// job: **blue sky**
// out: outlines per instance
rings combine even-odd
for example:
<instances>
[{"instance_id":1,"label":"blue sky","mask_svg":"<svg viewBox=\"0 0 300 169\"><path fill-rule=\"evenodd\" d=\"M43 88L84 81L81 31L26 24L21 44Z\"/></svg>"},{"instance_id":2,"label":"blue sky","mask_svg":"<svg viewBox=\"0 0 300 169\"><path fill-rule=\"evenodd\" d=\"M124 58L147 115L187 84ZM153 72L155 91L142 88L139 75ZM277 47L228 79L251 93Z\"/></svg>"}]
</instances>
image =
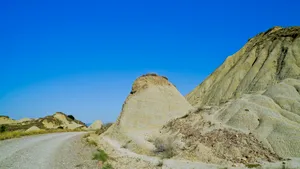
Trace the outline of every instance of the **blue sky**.
<instances>
[{"instance_id":1,"label":"blue sky","mask_svg":"<svg viewBox=\"0 0 300 169\"><path fill-rule=\"evenodd\" d=\"M62 0L42 1L29 1L1 0L0 8L0 114L4 114L16 119L24 117L40 117L60 111L70 114L85 122L91 122L97 119L107 122L116 120L121 110L122 104L129 93L133 82L137 77L148 72L155 72L168 77L178 88L181 93L185 95L198 85L224 61L227 56L231 55L241 48L251 37L274 26L290 26L299 25L299 12L300 1L296 0L278 1L265 0L239 1L230 0L226 1L192 1L188 0L180 1L151 0L127 1L112 0L108 1L97 0L93 1L66 1Z\"/></svg>"}]
</instances>

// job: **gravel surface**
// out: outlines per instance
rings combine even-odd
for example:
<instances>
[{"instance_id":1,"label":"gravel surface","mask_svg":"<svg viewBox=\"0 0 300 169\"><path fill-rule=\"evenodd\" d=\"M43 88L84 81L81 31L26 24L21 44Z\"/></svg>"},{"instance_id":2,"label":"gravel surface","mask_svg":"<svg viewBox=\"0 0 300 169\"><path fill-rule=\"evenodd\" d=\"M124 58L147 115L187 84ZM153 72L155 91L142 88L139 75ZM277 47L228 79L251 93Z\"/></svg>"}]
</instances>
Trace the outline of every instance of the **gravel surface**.
<instances>
[{"instance_id":1,"label":"gravel surface","mask_svg":"<svg viewBox=\"0 0 300 169\"><path fill-rule=\"evenodd\" d=\"M2 141L0 141L0 168L3 169L90 169L97 169L97 161L91 160L93 152L97 149L94 147L89 146L83 141L82 137L84 133L80 132L74 132L70 133L57 133L41 135L20 138Z\"/></svg>"}]
</instances>

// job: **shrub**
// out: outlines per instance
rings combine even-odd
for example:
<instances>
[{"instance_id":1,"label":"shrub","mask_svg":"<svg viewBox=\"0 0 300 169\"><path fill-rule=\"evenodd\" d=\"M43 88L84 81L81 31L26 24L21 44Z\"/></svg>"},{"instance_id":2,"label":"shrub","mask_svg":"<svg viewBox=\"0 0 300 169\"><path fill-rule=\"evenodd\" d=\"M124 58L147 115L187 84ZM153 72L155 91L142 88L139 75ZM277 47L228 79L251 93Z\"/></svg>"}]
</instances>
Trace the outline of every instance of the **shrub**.
<instances>
[{"instance_id":1,"label":"shrub","mask_svg":"<svg viewBox=\"0 0 300 169\"><path fill-rule=\"evenodd\" d=\"M97 146L98 144L97 145L96 141L87 139L88 145L93 146Z\"/></svg>"},{"instance_id":2,"label":"shrub","mask_svg":"<svg viewBox=\"0 0 300 169\"><path fill-rule=\"evenodd\" d=\"M75 117L72 115L68 115L67 117L73 120L75 120Z\"/></svg>"},{"instance_id":3,"label":"shrub","mask_svg":"<svg viewBox=\"0 0 300 169\"><path fill-rule=\"evenodd\" d=\"M104 163L108 160L108 156L105 152L104 150L98 149L96 153L93 154L93 160L97 160L103 162Z\"/></svg>"},{"instance_id":4,"label":"shrub","mask_svg":"<svg viewBox=\"0 0 300 169\"><path fill-rule=\"evenodd\" d=\"M7 130L6 126L2 125L0 128L0 133L2 133L6 131Z\"/></svg>"},{"instance_id":5,"label":"shrub","mask_svg":"<svg viewBox=\"0 0 300 169\"><path fill-rule=\"evenodd\" d=\"M172 138L160 139L162 138L156 138L153 143L156 149L154 151L155 154L159 154L162 158L170 158L176 155L175 150L173 144L174 146L174 142Z\"/></svg>"}]
</instances>

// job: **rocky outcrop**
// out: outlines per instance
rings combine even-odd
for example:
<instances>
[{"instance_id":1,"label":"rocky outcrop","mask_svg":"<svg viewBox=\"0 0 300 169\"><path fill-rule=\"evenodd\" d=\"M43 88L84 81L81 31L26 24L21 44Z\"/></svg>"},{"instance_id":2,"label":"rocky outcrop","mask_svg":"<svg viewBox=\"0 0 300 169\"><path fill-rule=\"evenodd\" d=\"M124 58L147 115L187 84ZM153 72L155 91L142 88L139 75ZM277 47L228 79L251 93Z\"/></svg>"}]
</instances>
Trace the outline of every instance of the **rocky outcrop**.
<instances>
[{"instance_id":1,"label":"rocky outcrop","mask_svg":"<svg viewBox=\"0 0 300 169\"><path fill-rule=\"evenodd\" d=\"M61 112L56 112L53 116L53 118L58 120L60 124L59 125L58 127L60 127L68 129L85 128L86 128L86 125L83 123L77 120L73 120L71 119L65 114Z\"/></svg>"},{"instance_id":2,"label":"rocky outcrop","mask_svg":"<svg viewBox=\"0 0 300 169\"><path fill-rule=\"evenodd\" d=\"M233 55L227 58L225 62L204 81L190 93L186 97L189 102L194 106L211 105L217 105L231 99L237 98L244 94L248 94L259 93L267 89L268 87L278 83L287 78L291 78L296 79L300 78L300 27L293 27L287 28L275 27L265 32L260 34L249 40L247 44L239 51Z\"/></svg>"},{"instance_id":3,"label":"rocky outcrop","mask_svg":"<svg viewBox=\"0 0 300 169\"><path fill-rule=\"evenodd\" d=\"M93 122L88 128L88 129L93 130L101 129L103 124L100 120L97 120Z\"/></svg>"},{"instance_id":4,"label":"rocky outcrop","mask_svg":"<svg viewBox=\"0 0 300 169\"><path fill-rule=\"evenodd\" d=\"M300 138L300 65L300 27L283 28L279 27L274 27L266 32L262 33L251 39L242 49L232 56L228 57L224 63L211 75L204 81L199 86L186 96L187 100L198 109L191 112L186 116L172 121L167 124L162 131L163 134L172 133L176 134L186 147L191 150L193 157L200 161L219 163L226 161L245 164L249 163L258 162L262 160L269 161L274 161L281 158L292 157L300 157L300 146L299 142ZM211 154L208 156L203 156L203 154ZM189 156L183 156L184 159Z\"/></svg>"},{"instance_id":5,"label":"rocky outcrop","mask_svg":"<svg viewBox=\"0 0 300 169\"><path fill-rule=\"evenodd\" d=\"M179 92L174 85L169 82L167 78L154 74L148 74L140 77L134 81L130 94L125 101L122 108L122 111L116 123L103 134L109 136L112 138L117 140L122 143L131 142L126 146L134 150L150 149L154 146L147 141L148 138L158 133L160 128L167 122L172 119L182 116L187 113L191 106Z\"/></svg>"},{"instance_id":6,"label":"rocky outcrop","mask_svg":"<svg viewBox=\"0 0 300 169\"><path fill-rule=\"evenodd\" d=\"M40 131L40 127L39 129L37 126L33 126L31 127L24 132L33 132Z\"/></svg>"}]
</instances>

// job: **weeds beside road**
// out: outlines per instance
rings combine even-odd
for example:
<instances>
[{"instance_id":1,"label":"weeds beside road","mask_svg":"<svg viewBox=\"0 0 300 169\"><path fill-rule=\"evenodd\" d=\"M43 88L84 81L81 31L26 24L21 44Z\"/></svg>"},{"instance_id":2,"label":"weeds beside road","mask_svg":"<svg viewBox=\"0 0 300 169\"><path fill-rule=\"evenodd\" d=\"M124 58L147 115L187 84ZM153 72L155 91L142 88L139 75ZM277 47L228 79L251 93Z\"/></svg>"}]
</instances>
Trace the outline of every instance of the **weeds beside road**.
<instances>
[{"instance_id":1,"label":"weeds beside road","mask_svg":"<svg viewBox=\"0 0 300 169\"><path fill-rule=\"evenodd\" d=\"M38 131L34 131L26 132L21 130L13 131L7 131L0 133L0 140L4 140L8 139L17 138L24 136L34 135L41 134L53 133L64 132L73 132L84 131L80 129L69 130L71 129L52 129L46 130L42 129Z\"/></svg>"}]
</instances>

